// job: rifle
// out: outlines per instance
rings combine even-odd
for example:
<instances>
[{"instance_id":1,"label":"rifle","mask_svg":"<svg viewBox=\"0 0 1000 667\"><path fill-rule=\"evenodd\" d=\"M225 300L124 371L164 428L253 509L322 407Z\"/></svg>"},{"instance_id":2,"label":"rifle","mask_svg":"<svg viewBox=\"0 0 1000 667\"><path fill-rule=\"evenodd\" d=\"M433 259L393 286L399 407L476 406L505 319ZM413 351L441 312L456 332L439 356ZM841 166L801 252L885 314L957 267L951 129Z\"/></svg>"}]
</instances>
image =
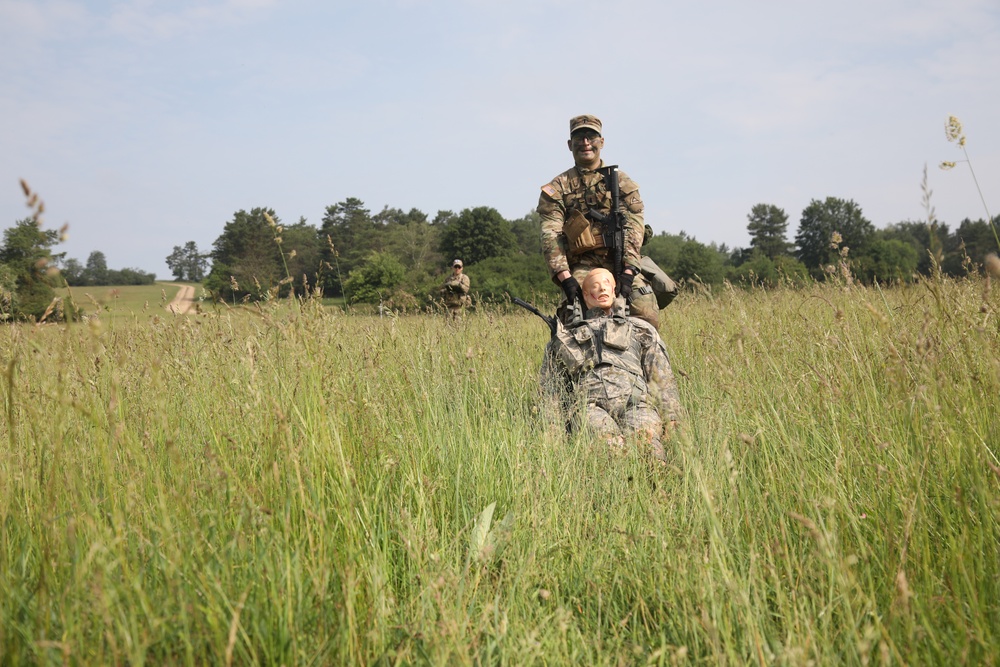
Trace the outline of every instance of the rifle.
<instances>
[{"instance_id":1,"label":"rifle","mask_svg":"<svg viewBox=\"0 0 1000 667\"><path fill-rule=\"evenodd\" d=\"M549 327L551 332L551 336L555 337L558 325L558 320L556 316L547 316L540 312L536 307L517 297L512 297L512 302L530 311L545 321Z\"/></svg>"},{"instance_id":2,"label":"rifle","mask_svg":"<svg viewBox=\"0 0 1000 667\"><path fill-rule=\"evenodd\" d=\"M512 302L530 311L545 321L550 328L551 336L555 337L558 331L559 319L558 315L547 316L540 312L536 307L517 297L511 297ZM570 327L583 321L584 314L579 301L569 304L569 321L565 324Z\"/></svg>"},{"instance_id":3,"label":"rifle","mask_svg":"<svg viewBox=\"0 0 1000 667\"><path fill-rule=\"evenodd\" d=\"M602 235L605 247L611 249L615 280L617 281L624 271L625 235L625 217L621 209L619 177L619 170L617 165L601 167L597 170L602 176L611 195L611 209L608 215L591 208L589 212L590 217L601 224L603 228ZM620 288L615 293L620 293Z\"/></svg>"}]
</instances>

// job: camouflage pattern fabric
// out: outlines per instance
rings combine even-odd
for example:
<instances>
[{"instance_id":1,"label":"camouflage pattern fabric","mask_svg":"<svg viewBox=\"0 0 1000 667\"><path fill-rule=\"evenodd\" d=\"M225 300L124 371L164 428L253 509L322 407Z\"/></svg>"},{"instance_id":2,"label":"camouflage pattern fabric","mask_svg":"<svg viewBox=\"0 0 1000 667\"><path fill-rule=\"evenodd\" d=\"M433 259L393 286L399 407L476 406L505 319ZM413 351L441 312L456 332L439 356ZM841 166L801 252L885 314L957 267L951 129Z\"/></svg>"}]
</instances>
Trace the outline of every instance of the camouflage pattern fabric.
<instances>
[{"instance_id":1,"label":"camouflage pattern fabric","mask_svg":"<svg viewBox=\"0 0 1000 667\"><path fill-rule=\"evenodd\" d=\"M604 268L613 272L613 257L608 249L600 248L576 254L570 252L564 226L574 210L586 215L591 208L607 215L611 210L611 195L601 174L594 170L581 169L574 166L542 187L537 208L540 217L542 250L552 277L563 271L570 271L579 282L592 268ZM619 170L620 199L626 220L624 258L625 267L631 267L636 275L633 285L633 294L629 303L632 313L658 328L658 312L655 295L641 273L641 248L644 236L644 206L639 193L639 186L624 172ZM599 223L590 220L591 231L597 238L605 231Z\"/></svg>"},{"instance_id":2,"label":"camouflage pattern fabric","mask_svg":"<svg viewBox=\"0 0 1000 667\"><path fill-rule=\"evenodd\" d=\"M471 284L470 278L466 274L462 273L456 274L452 273L445 281L441 289L443 301L453 313L471 305L471 299L468 294L470 290Z\"/></svg>"},{"instance_id":3,"label":"camouflage pattern fabric","mask_svg":"<svg viewBox=\"0 0 1000 667\"><path fill-rule=\"evenodd\" d=\"M679 422L681 409L677 387L664 343L654 328L643 320L625 317L620 304L609 316L599 309L589 310L585 319L569 326L560 325L546 348L542 370L542 387L556 410L568 410L571 415L569 422L572 429L586 429L613 443L636 435L649 445L654 456L664 458L662 439L665 422Z\"/></svg>"},{"instance_id":4,"label":"camouflage pattern fabric","mask_svg":"<svg viewBox=\"0 0 1000 667\"><path fill-rule=\"evenodd\" d=\"M678 289L677 284L649 257L644 254L641 258L641 268L644 279L649 283L654 295L659 309L664 309L675 299L678 293Z\"/></svg>"}]
</instances>

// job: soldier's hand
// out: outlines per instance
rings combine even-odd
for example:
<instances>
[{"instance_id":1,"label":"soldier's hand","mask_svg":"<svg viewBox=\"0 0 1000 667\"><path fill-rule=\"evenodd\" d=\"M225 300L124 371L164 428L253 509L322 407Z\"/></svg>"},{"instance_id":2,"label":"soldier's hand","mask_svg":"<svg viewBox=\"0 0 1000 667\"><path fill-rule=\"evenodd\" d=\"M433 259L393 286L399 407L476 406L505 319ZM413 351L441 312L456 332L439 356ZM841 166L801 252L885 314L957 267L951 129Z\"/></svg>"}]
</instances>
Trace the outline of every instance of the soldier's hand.
<instances>
[{"instance_id":1,"label":"soldier's hand","mask_svg":"<svg viewBox=\"0 0 1000 667\"><path fill-rule=\"evenodd\" d=\"M618 290L618 294L627 300L630 296L632 292L635 275L625 270L621 275L617 277Z\"/></svg>"},{"instance_id":2,"label":"soldier's hand","mask_svg":"<svg viewBox=\"0 0 1000 667\"><path fill-rule=\"evenodd\" d=\"M574 301L581 300L581 287L577 280L572 275L561 281L560 285L563 290L569 304L572 305Z\"/></svg>"}]
</instances>

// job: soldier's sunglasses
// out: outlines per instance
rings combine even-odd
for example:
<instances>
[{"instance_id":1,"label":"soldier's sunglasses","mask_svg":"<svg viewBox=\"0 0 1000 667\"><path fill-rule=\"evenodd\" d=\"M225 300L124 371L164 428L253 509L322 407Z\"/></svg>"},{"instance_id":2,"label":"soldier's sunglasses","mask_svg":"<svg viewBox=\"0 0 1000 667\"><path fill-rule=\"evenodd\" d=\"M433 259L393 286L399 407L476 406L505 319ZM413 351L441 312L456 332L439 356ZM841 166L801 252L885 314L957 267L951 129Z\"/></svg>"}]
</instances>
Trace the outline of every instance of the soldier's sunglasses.
<instances>
[{"instance_id":1,"label":"soldier's sunglasses","mask_svg":"<svg viewBox=\"0 0 1000 667\"><path fill-rule=\"evenodd\" d=\"M584 133L577 133L572 135L571 139L574 144L583 144L584 142L588 142L592 145L601 139L601 135L593 132L588 132Z\"/></svg>"}]
</instances>

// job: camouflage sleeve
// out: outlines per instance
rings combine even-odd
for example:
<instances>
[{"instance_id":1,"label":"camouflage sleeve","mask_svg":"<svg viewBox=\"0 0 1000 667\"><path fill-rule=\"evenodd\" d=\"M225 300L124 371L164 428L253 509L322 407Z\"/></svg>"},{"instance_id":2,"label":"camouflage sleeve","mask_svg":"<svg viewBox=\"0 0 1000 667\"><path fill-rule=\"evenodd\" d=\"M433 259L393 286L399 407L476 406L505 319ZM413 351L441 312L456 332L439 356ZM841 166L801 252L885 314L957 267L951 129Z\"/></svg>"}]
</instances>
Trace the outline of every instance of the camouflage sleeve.
<instances>
[{"instance_id":1,"label":"camouflage sleeve","mask_svg":"<svg viewBox=\"0 0 1000 667\"><path fill-rule=\"evenodd\" d=\"M638 184L622 172L619 172L620 195L625 214L626 224L624 261L626 265L632 267L637 274L640 270L641 256L641 251L644 235L644 206L640 196Z\"/></svg>"},{"instance_id":2,"label":"camouflage sleeve","mask_svg":"<svg viewBox=\"0 0 1000 667\"><path fill-rule=\"evenodd\" d=\"M466 294L470 291L471 283L469 276L464 273L460 275L459 283L459 287L462 293L462 294Z\"/></svg>"},{"instance_id":3,"label":"camouflage sleeve","mask_svg":"<svg viewBox=\"0 0 1000 667\"><path fill-rule=\"evenodd\" d=\"M566 213L565 208L554 181L542 187L537 210L540 217L541 231L541 245L543 254L552 276L564 271L569 271L567 241L563 231Z\"/></svg>"},{"instance_id":4,"label":"camouflage sleeve","mask_svg":"<svg viewBox=\"0 0 1000 667\"><path fill-rule=\"evenodd\" d=\"M640 271L641 261L641 249L644 232L644 225L643 216L629 213L626 213L626 236L624 260L625 265L633 268L633 272L637 275Z\"/></svg>"},{"instance_id":5,"label":"camouflage sleeve","mask_svg":"<svg viewBox=\"0 0 1000 667\"><path fill-rule=\"evenodd\" d=\"M664 343L657 333L651 327L642 331L642 363L647 382L651 402L656 407L664 421L680 421L682 412L676 380L671 368Z\"/></svg>"}]
</instances>

